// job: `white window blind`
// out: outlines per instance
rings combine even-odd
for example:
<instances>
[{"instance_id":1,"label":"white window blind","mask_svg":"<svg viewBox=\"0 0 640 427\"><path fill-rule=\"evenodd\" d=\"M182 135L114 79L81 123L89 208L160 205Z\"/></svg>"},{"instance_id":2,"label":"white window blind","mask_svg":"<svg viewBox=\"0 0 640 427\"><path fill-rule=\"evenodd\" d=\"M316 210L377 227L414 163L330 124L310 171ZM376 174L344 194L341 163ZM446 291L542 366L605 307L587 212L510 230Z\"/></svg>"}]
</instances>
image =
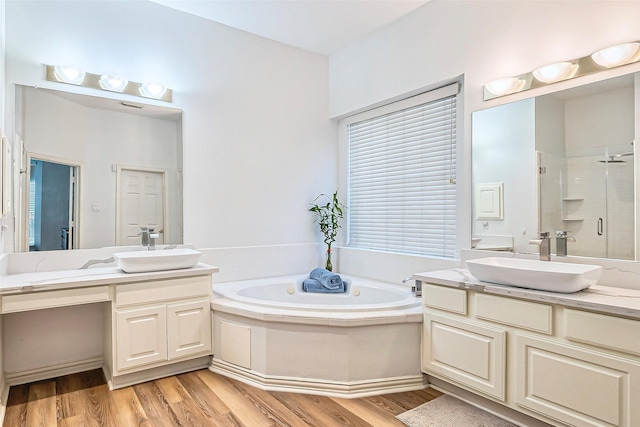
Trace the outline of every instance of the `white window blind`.
<instances>
[{"instance_id":1,"label":"white window blind","mask_svg":"<svg viewBox=\"0 0 640 427\"><path fill-rule=\"evenodd\" d=\"M348 137L348 246L399 253L427 255L456 258L456 102L459 86L457 83L383 108L365 113L368 118L358 121L358 115L348 125L347 133Z\"/></svg>"}]
</instances>

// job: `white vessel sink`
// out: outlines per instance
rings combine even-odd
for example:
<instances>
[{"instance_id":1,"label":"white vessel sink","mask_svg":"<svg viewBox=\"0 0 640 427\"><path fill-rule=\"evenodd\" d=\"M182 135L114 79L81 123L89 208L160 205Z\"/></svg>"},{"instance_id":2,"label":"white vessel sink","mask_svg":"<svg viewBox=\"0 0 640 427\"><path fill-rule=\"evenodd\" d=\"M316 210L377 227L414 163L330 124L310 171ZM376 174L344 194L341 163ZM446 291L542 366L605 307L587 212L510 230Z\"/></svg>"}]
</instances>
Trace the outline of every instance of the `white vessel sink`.
<instances>
[{"instance_id":1,"label":"white vessel sink","mask_svg":"<svg viewBox=\"0 0 640 427\"><path fill-rule=\"evenodd\" d=\"M145 250L128 252L122 252L113 254L115 260L119 268L128 273L134 273L171 270L190 268L198 262L202 254L200 251L186 248L178 248L174 249L149 251Z\"/></svg>"},{"instance_id":2,"label":"white vessel sink","mask_svg":"<svg viewBox=\"0 0 640 427\"><path fill-rule=\"evenodd\" d=\"M469 272L480 281L539 290L563 293L573 293L587 288L595 284L601 275L602 267L593 265L564 263L534 260L509 258L487 257L466 262Z\"/></svg>"}]
</instances>

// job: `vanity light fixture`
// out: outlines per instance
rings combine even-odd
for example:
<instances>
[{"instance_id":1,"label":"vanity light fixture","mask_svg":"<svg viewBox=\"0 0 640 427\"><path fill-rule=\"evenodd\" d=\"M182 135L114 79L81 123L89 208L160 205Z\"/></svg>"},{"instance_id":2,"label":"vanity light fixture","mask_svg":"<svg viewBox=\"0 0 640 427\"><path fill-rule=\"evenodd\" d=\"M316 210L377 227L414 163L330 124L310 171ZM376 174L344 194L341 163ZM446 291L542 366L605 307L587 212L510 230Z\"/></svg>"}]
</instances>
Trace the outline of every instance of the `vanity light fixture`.
<instances>
[{"instance_id":1,"label":"vanity light fixture","mask_svg":"<svg viewBox=\"0 0 640 427\"><path fill-rule=\"evenodd\" d=\"M93 74L74 67L45 65L45 78L49 81L71 84L84 87L121 93L135 96L155 99L168 102L172 102L172 90L161 84L157 83L141 83L130 81L125 76L114 74Z\"/></svg>"},{"instance_id":2,"label":"vanity light fixture","mask_svg":"<svg viewBox=\"0 0 640 427\"><path fill-rule=\"evenodd\" d=\"M99 83L102 89L117 92L122 92L126 87L129 83L128 79L123 76L112 74L104 74L100 76Z\"/></svg>"},{"instance_id":3,"label":"vanity light fixture","mask_svg":"<svg viewBox=\"0 0 640 427\"><path fill-rule=\"evenodd\" d=\"M577 77L588 75L607 69L634 63L640 61L640 41L635 41L612 46L599 50L588 56L572 60L563 61L540 67L532 71L518 76L502 78L490 81L484 85L484 100L487 100L536 88Z\"/></svg>"}]
</instances>

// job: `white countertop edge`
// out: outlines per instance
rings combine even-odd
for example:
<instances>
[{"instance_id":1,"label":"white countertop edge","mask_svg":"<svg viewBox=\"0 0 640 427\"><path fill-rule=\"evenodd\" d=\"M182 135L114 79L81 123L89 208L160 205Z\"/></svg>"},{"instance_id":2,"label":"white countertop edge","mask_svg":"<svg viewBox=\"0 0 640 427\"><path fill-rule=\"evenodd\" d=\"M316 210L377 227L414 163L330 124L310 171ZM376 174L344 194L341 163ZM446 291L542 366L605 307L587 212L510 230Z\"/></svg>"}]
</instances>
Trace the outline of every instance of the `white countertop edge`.
<instances>
[{"instance_id":1,"label":"white countertop edge","mask_svg":"<svg viewBox=\"0 0 640 427\"><path fill-rule=\"evenodd\" d=\"M441 270L415 274L413 278L422 282L492 294L571 307L636 318L640 319L640 290L597 285L592 286L585 290L573 293L559 293L521 288L478 281L464 269L458 268L447 270Z\"/></svg>"},{"instance_id":2,"label":"white countertop edge","mask_svg":"<svg viewBox=\"0 0 640 427\"><path fill-rule=\"evenodd\" d=\"M0 295L17 294L29 292L57 290L113 284L139 282L153 280L159 280L210 274L218 272L219 268L202 263L198 263L193 268L137 273L126 273L117 267L90 268L85 270L67 270L33 273L24 273L5 276L0 280Z\"/></svg>"}]
</instances>

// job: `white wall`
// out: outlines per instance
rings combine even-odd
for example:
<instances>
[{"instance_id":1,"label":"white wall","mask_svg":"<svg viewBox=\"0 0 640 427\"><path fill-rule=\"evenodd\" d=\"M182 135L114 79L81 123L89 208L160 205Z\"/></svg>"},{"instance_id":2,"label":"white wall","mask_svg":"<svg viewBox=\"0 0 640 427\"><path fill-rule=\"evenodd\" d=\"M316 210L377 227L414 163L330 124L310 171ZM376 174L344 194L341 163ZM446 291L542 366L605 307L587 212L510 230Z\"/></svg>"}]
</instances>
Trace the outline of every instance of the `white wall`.
<instances>
[{"instance_id":1,"label":"white wall","mask_svg":"<svg viewBox=\"0 0 640 427\"><path fill-rule=\"evenodd\" d=\"M225 280L256 276L262 272L281 272L298 258L302 271L308 271L319 238L308 205L319 193L333 192L336 187L337 128L329 119L328 100L328 58L274 42L146 1L52 1L9 2L6 7L7 75L6 119L13 127L14 83L102 96L110 93L45 82L43 64L62 64L78 66L92 73L110 72L123 74L133 81L161 81L174 90L172 107L183 109L184 207L184 241L201 248L232 248L207 252L206 262L218 266ZM4 329L13 332L5 341L8 345L6 370L23 372L53 364L93 358L102 351L94 346L102 341L103 330L96 331L94 322L103 313L98 303L80 310L32 312L27 319L14 315ZM65 351L45 352L63 341L69 329L74 329L75 345ZM114 98L158 104L134 97L114 94ZM304 257L291 257L291 250L301 245ZM86 340L82 337L89 329L97 334ZM43 322L56 327L41 329ZM38 339L21 340L21 335Z\"/></svg>"},{"instance_id":2,"label":"white wall","mask_svg":"<svg viewBox=\"0 0 640 427\"><path fill-rule=\"evenodd\" d=\"M609 147L609 155L633 151L634 130L634 87L628 87L567 100L565 104L566 136L566 151L568 157L600 154L603 160L605 153L604 147Z\"/></svg>"},{"instance_id":3,"label":"white wall","mask_svg":"<svg viewBox=\"0 0 640 427\"><path fill-rule=\"evenodd\" d=\"M5 0L0 0L0 127L4 133L5 125ZM3 337L2 333L3 327L3 320L0 315L0 366L4 365ZM7 401L0 401L0 418L3 418ZM4 371L0 369L0 389L4 389ZM0 233L0 248L4 247L5 233Z\"/></svg>"},{"instance_id":4,"label":"white wall","mask_svg":"<svg viewBox=\"0 0 640 427\"><path fill-rule=\"evenodd\" d=\"M328 119L328 61L326 57L290 47L149 2L87 1L30 1L7 3L7 118L13 109L12 83L93 94L97 91L43 81L43 64L70 64L94 73L109 72L126 74L133 81L161 81L173 89L174 107L183 109L185 241L200 247L217 247L306 243L318 241L307 205L320 193L332 191L336 188L336 126ZM118 98L141 100L123 95L113 95Z\"/></svg>"},{"instance_id":5,"label":"white wall","mask_svg":"<svg viewBox=\"0 0 640 427\"><path fill-rule=\"evenodd\" d=\"M434 0L391 25L330 55L330 113L332 117L340 117L409 93L415 93L464 74L464 141L458 149L458 232L463 242L471 236L471 180L462 178L471 176L471 115L474 111L613 76L640 70L639 63L489 101L483 101L483 84L494 79L522 74L549 63L586 56L596 50L619 43L640 39L636 18L640 15L640 2L600 1L458 1Z\"/></svg>"}]
</instances>

